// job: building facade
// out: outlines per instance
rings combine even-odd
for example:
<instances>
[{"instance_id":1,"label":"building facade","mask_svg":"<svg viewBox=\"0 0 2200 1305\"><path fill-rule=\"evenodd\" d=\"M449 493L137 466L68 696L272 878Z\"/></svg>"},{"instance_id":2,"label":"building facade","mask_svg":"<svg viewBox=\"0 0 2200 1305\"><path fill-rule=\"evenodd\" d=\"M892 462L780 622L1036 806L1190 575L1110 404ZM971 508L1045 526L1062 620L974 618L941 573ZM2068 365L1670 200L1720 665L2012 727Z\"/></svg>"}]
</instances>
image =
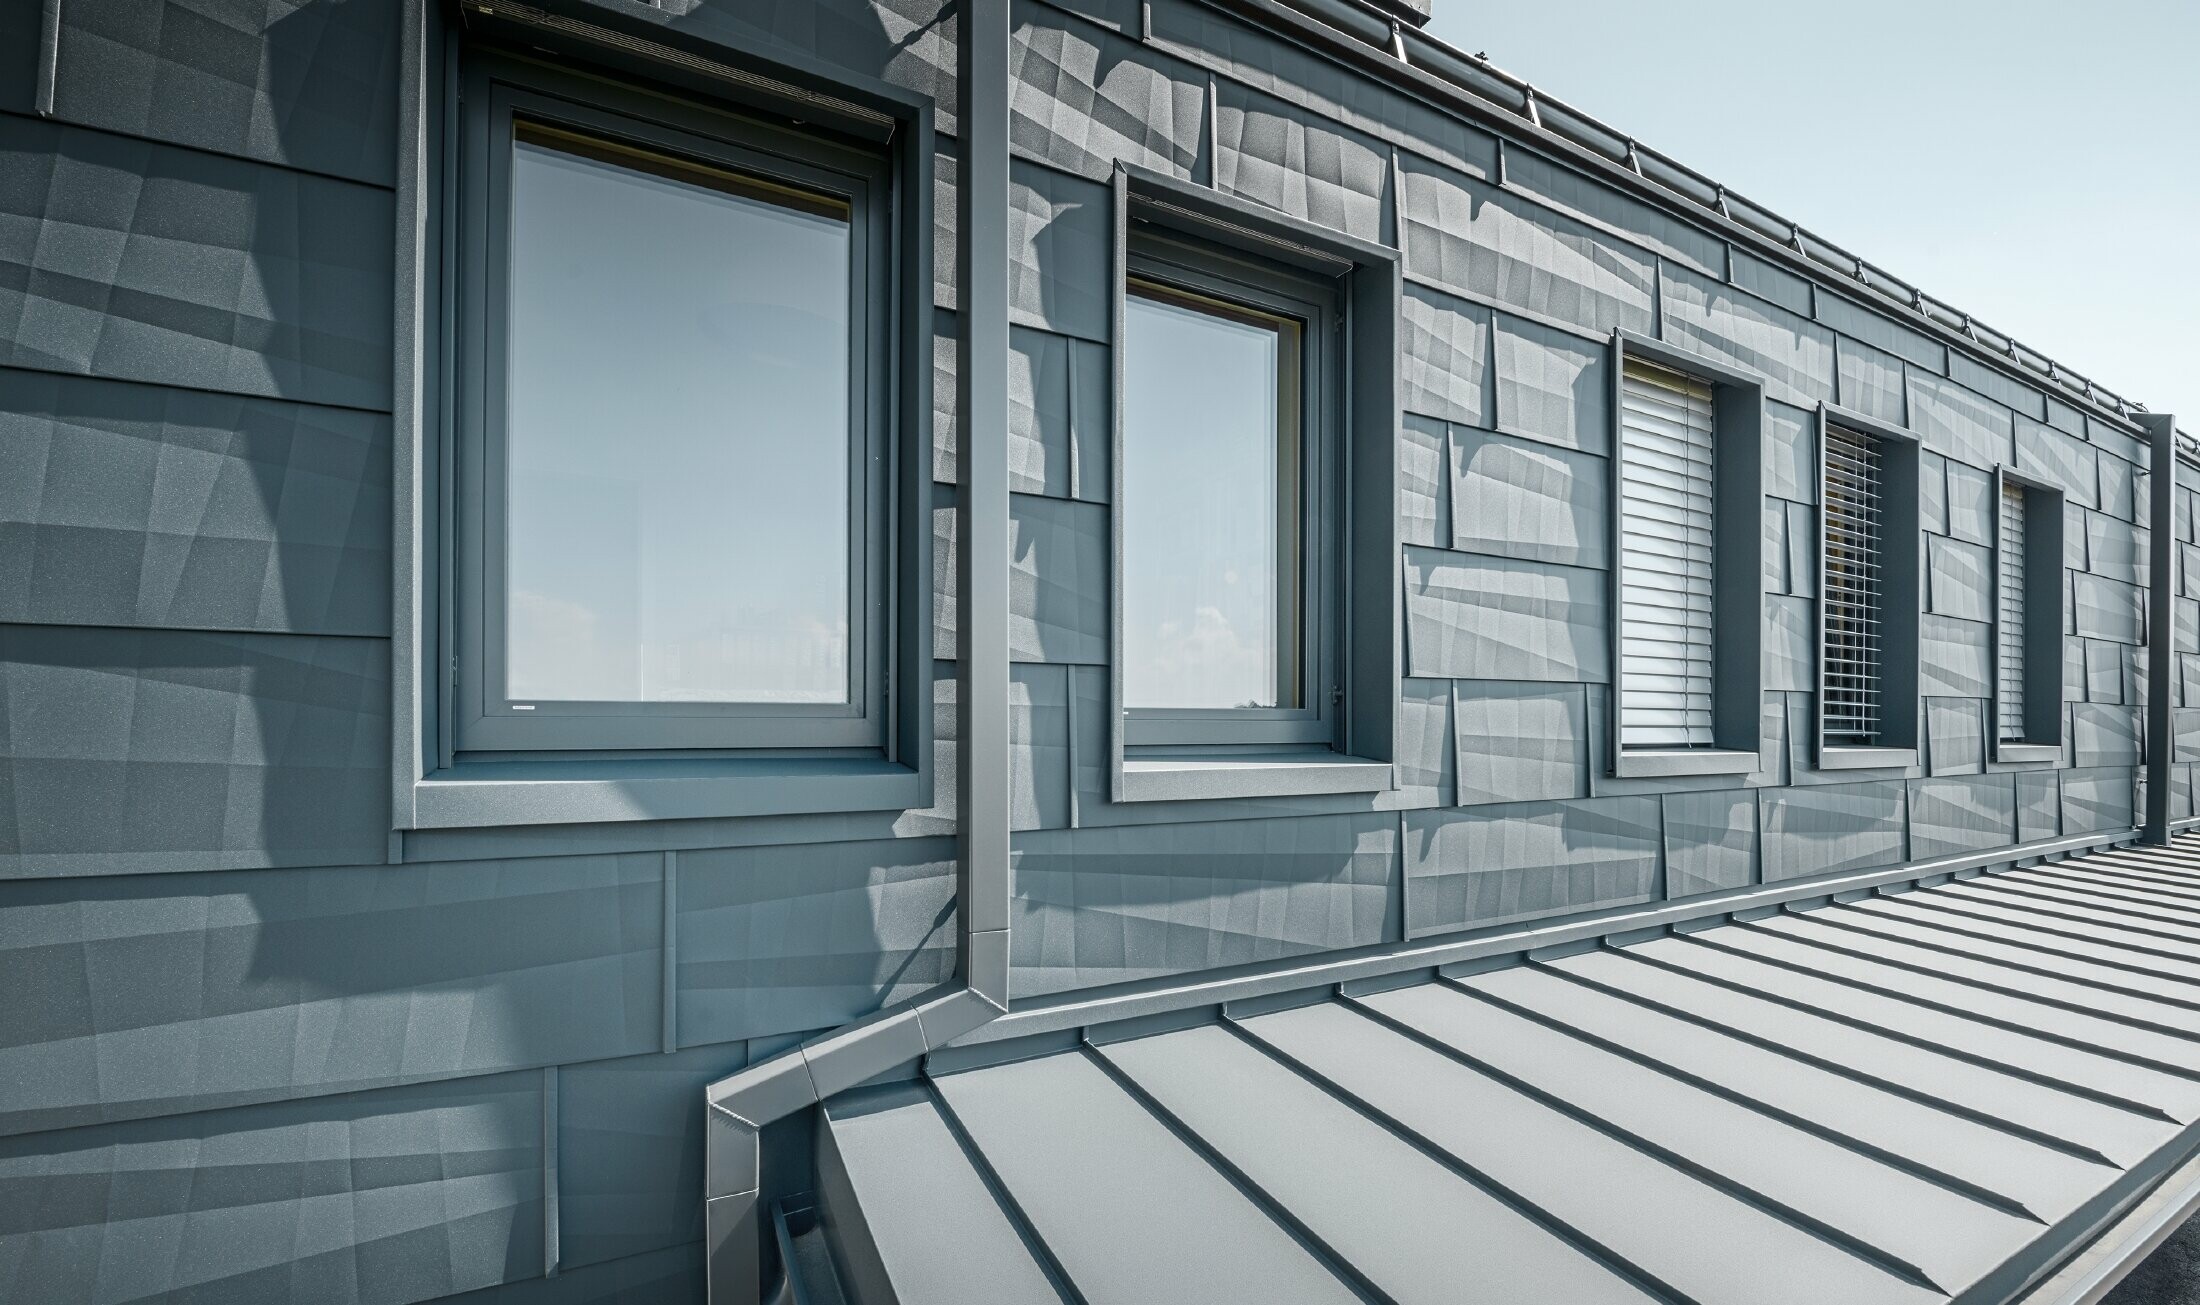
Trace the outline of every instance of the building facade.
<instances>
[{"instance_id":1,"label":"building facade","mask_svg":"<svg viewBox=\"0 0 2200 1305\"><path fill-rule=\"evenodd\" d=\"M1848 876L1963 872L2132 840L2152 773L2175 820L2192 816L2186 672L2200 665L2200 593L2149 562L2198 547L2189 492L2152 504L2164 423L1811 235L1419 35L1412 14L1334 0L819 1L431 0L0 1L0 940L9 1030L0 1065L0 1295L22 1300L604 1301L701 1297L707 1247L742 1238L768 1271L772 1203L817 1186L807 1107L835 1085L818 1069L784 1112L747 1116L750 1182L715 1172L711 1084L825 1062L789 1048L932 993L982 1000L887 1054L861 1034L853 1087L1010 1012L1692 903L1680 916ZM2167 704L2149 732L2148 645L2168 642Z\"/></svg>"}]
</instances>

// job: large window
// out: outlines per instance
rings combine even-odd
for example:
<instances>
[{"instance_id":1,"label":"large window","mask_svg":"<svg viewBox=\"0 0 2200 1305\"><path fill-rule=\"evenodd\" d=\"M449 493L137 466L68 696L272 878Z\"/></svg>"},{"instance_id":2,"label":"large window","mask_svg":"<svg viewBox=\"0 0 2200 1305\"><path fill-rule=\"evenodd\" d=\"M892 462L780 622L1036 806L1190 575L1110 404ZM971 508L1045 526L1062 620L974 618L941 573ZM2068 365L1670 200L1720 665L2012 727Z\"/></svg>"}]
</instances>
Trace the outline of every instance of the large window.
<instances>
[{"instance_id":1,"label":"large window","mask_svg":"<svg viewBox=\"0 0 2200 1305\"><path fill-rule=\"evenodd\" d=\"M1757 767L1761 720L1762 390L1757 380L1673 347L1618 331L1612 393L1614 476L1611 585L1612 711L1607 725L1612 773L1619 776L1745 773Z\"/></svg>"},{"instance_id":2,"label":"large window","mask_svg":"<svg viewBox=\"0 0 2200 1305\"><path fill-rule=\"evenodd\" d=\"M1918 443L1907 431L1871 421L1863 415L1822 406L1819 411L1818 723L1816 749L1820 768L1906 767L1917 761L1917 658L1920 600Z\"/></svg>"},{"instance_id":3,"label":"large window","mask_svg":"<svg viewBox=\"0 0 2200 1305\"><path fill-rule=\"evenodd\" d=\"M1138 261L1143 274L1130 280L1125 311L1121 469L1123 699L1138 740L1162 743L1326 742L1328 716L1318 687L1329 657L1320 635L1327 577L1309 569L1307 542L1337 516L1323 500L1328 482L1321 423L1332 373L1323 289L1277 276L1262 287L1195 270L1183 249ZM1316 414L1313 439L1307 438L1307 413Z\"/></svg>"},{"instance_id":4,"label":"large window","mask_svg":"<svg viewBox=\"0 0 2200 1305\"><path fill-rule=\"evenodd\" d=\"M1126 166L1117 170L1111 536L1110 798L1123 802L1376 792L1390 787L1399 695L1402 585L1397 523L1398 339L1403 290L1396 253L1170 177Z\"/></svg>"},{"instance_id":5,"label":"large window","mask_svg":"<svg viewBox=\"0 0 2200 1305\"><path fill-rule=\"evenodd\" d=\"M2005 467L1997 470L1995 481L1995 619L1992 727L1996 760L2003 762L2040 762L2060 759L2063 730L2062 649L2064 616L2063 497L2061 491Z\"/></svg>"},{"instance_id":6,"label":"large window","mask_svg":"<svg viewBox=\"0 0 2200 1305\"><path fill-rule=\"evenodd\" d=\"M884 158L787 131L756 131L706 114L640 117L496 85L480 111L467 265L479 293L460 296L470 345L459 488L456 748L462 753L636 749L862 748L883 746L888 614L886 579L886 175Z\"/></svg>"}]
</instances>

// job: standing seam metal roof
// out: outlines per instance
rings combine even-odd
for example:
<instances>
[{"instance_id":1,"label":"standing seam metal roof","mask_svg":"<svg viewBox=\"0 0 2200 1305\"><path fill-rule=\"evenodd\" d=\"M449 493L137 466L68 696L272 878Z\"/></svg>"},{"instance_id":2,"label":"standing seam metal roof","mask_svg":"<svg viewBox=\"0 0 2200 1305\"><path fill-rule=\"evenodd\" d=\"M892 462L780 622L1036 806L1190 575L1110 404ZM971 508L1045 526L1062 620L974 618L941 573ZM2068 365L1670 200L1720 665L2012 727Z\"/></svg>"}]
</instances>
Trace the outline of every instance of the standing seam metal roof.
<instances>
[{"instance_id":1,"label":"standing seam metal roof","mask_svg":"<svg viewBox=\"0 0 2200 1305\"><path fill-rule=\"evenodd\" d=\"M845 1094L828 1103L819 1130L820 1205L857 1301L890 1287L900 1302L1400 1301L1972 1302L2011 1299L2177 1165L2200 1143L2200 838L2166 852L2131 849L1744 920L1358 996L1319 987L1278 1008L1118 1039L1098 1027L1070 1050Z\"/></svg>"}]
</instances>

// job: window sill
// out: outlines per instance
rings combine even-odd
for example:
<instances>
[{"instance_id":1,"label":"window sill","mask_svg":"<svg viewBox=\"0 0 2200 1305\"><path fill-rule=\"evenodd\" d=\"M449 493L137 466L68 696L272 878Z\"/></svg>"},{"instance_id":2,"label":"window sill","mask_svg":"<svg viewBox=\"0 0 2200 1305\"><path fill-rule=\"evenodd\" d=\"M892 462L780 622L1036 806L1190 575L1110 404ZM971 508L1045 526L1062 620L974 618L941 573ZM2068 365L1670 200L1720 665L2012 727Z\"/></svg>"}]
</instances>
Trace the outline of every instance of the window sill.
<instances>
[{"instance_id":1,"label":"window sill","mask_svg":"<svg viewBox=\"0 0 2200 1305\"><path fill-rule=\"evenodd\" d=\"M1705 749L1674 749L1670 750L1621 750L1614 761L1614 776L1621 778L1651 778L1752 773L1760 767L1760 757L1756 751Z\"/></svg>"},{"instance_id":2,"label":"window sill","mask_svg":"<svg viewBox=\"0 0 2200 1305\"><path fill-rule=\"evenodd\" d=\"M1822 747L1818 760L1818 770L1876 769L1893 769L1914 767L1917 763L1917 750L1912 748L1866 746Z\"/></svg>"},{"instance_id":3,"label":"window sill","mask_svg":"<svg viewBox=\"0 0 2200 1305\"><path fill-rule=\"evenodd\" d=\"M2060 761L2062 750L2060 744L2019 743L1997 742L1994 751L1994 760L1998 763L2052 763Z\"/></svg>"},{"instance_id":4,"label":"window sill","mask_svg":"<svg viewBox=\"0 0 2200 1305\"><path fill-rule=\"evenodd\" d=\"M1126 759L1116 778L1116 802L1147 802L1320 795L1381 792L1394 787L1392 764L1343 755L1295 752L1266 754L1181 755Z\"/></svg>"},{"instance_id":5,"label":"window sill","mask_svg":"<svg viewBox=\"0 0 2200 1305\"><path fill-rule=\"evenodd\" d=\"M413 784L413 829L432 829L918 809L932 805L931 772L875 757L773 758L684 761L637 760L468 762L433 773Z\"/></svg>"}]
</instances>

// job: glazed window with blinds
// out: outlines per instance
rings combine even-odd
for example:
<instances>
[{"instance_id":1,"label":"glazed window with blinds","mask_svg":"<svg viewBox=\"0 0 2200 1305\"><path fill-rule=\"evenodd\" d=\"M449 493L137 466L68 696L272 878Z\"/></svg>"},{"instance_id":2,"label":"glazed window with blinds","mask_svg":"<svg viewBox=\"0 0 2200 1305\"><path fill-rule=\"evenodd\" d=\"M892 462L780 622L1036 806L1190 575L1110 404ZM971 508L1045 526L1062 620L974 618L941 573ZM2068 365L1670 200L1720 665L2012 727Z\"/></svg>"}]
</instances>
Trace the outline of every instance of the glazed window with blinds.
<instances>
[{"instance_id":1,"label":"glazed window with blinds","mask_svg":"<svg viewBox=\"0 0 2200 1305\"><path fill-rule=\"evenodd\" d=\"M2026 489L2022 484L2003 482L1999 506L1998 657L1997 661L1999 738L2005 742L2022 742L2026 735L2026 658L2027 624L2025 560L2026 548Z\"/></svg>"},{"instance_id":2,"label":"glazed window with blinds","mask_svg":"<svg viewBox=\"0 0 2200 1305\"><path fill-rule=\"evenodd\" d=\"M1619 736L1622 749L1684 749L1714 747L1715 392L1710 384L1665 368L1629 358L1622 375L1620 424L1623 470L1619 492L1619 641L1621 688Z\"/></svg>"},{"instance_id":3,"label":"glazed window with blinds","mask_svg":"<svg viewBox=\"0 0 2200 1305\"><path fill-rule=\"evenodd\" d=\"M1881 718L1883 611L1885 459L1878 439L1830 425L1824 443L1821 528L1823 601L1821 653L1823 733L1828 744L1870 747L1879 741Z\"/></svg>"}]
</instances>

